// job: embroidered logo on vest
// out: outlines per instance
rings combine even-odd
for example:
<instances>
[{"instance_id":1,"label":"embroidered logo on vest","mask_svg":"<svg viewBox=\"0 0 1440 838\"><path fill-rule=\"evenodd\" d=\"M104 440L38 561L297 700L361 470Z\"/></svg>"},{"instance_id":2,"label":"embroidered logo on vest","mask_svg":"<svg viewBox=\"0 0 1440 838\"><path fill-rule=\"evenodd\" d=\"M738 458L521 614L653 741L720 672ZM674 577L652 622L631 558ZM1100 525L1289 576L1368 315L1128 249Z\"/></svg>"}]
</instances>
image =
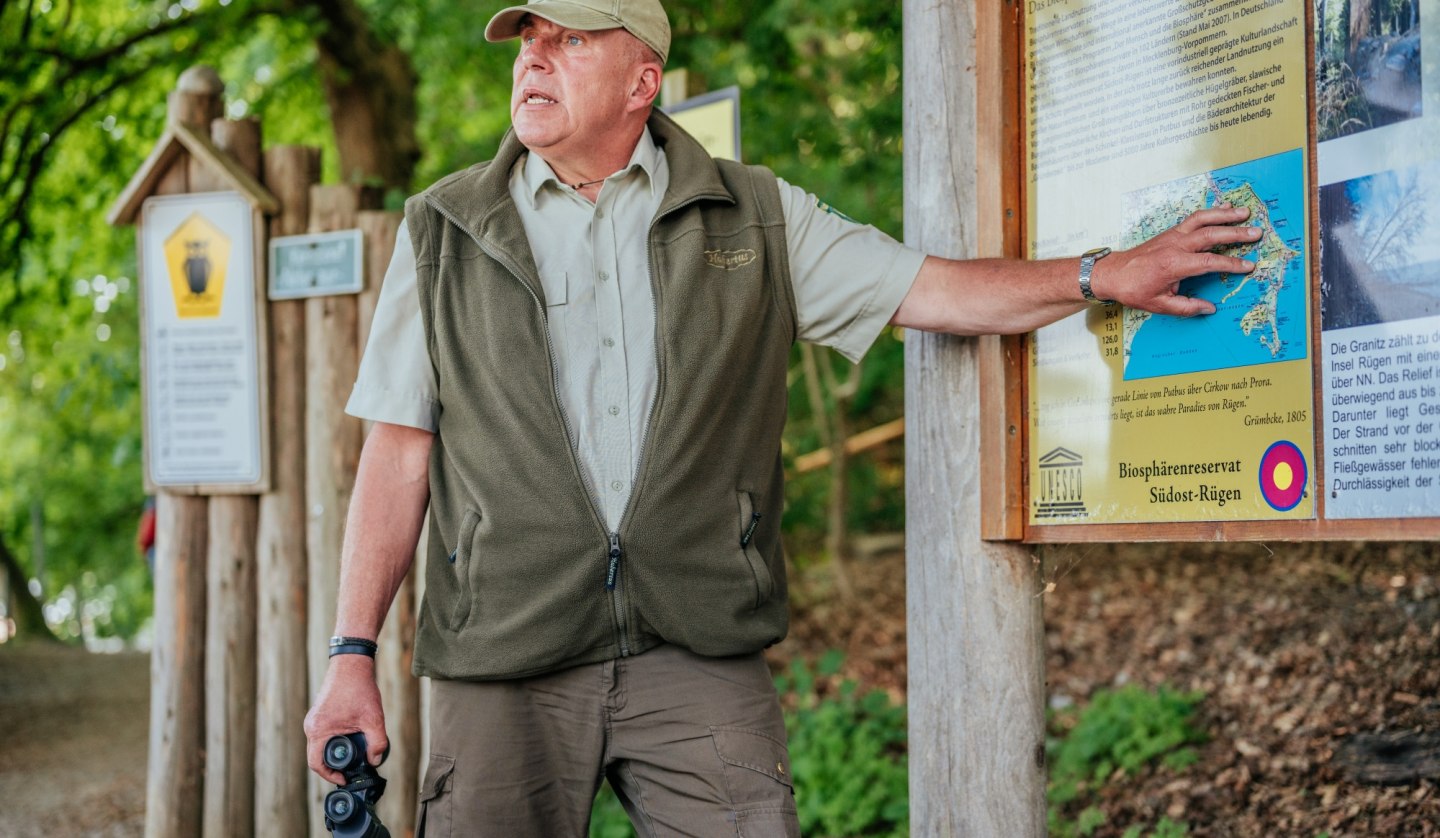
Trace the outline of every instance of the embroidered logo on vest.
<instances>
[{"instance_id":1,"label":"embroidered logo on vest","mask_svg":"<svg viewBox=\"0 0 1440 838\"><path fill-rule=\"evenodd\" d=\"M734 270L750 264L758 257L754 249L744 249L742 250L706 250L704 254L707 264L714 268L726 270Z\"/></svg>"}]
</instances>

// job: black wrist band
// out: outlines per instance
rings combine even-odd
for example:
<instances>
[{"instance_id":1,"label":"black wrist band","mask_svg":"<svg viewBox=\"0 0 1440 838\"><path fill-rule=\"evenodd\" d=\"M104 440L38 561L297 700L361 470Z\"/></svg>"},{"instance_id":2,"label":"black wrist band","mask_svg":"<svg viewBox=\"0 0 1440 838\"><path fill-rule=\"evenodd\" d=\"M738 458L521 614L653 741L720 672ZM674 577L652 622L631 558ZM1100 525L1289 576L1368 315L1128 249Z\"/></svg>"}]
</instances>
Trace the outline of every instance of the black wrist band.
<instances>
[{"instance_id":1,"label":"black wrist band","mask_svg":"<svg viewBox=\"0 0 1440 838\"><path fill-rule=\"evenodd\" d=\"M343 636L332 636L329 642L329 657L334 657L343 654L359 654L374 658L379 646L374 641L363 638Z\"/></svg>"}]
</instances>

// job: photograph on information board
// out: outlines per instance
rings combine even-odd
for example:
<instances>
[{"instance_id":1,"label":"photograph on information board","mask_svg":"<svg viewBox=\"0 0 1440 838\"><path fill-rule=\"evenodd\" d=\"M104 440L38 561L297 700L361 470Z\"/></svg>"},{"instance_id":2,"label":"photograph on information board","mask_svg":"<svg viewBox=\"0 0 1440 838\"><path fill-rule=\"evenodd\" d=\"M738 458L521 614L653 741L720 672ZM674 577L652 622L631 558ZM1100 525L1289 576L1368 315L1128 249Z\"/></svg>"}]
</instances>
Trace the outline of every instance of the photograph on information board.
<instances>
[{"instance_id":1,"label":"photograph on information board","mask_svg":"<svg viewBox=\"0 0 1440 838\"><path fill-rule=\"evenodd\" d=\"M1399 0L1317 5L1315 42L1317 55L1316 116L1321 138L1317 153L1321 239L1321 313L1320 370L1323 435L1320 484L1327 519L1430 517L1440 508L1440 71L1421 62L1421 44L1440 38L1440 0Z\"/></svg>"},{"instance_id":2,"label":"photograph on information board","mask_svg":"<svg viewBox=\"0 0 1440 838\"><path fill-rule=\"evenodd\" d=\"M1248 208L1247 224L1261 228L1260 240L1227 251L1256 265L1248 275L1203 275L1181 283L1180 292L1213 302L1216 313L1186 319L1101 304L1031 335L1028 345L1030 523L1037 525L1313 519L1315 513L1310 308L1305 0L1254 0L1200 4L1098 0L1048 0L1027 6L1028 246L1033 258L1062 257L1097 247L1130 248L1200 209L1226 204Z\"/></svg>"}]
</instances>

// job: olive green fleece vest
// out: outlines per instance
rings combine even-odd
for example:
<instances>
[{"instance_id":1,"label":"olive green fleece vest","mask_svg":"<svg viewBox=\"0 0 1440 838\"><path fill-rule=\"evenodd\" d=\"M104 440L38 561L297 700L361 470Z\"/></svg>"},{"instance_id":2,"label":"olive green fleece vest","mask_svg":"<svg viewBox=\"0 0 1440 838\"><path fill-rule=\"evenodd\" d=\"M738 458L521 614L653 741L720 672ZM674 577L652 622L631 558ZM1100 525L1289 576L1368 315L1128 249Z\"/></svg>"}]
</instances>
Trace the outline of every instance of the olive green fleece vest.
<instances>
[{"instance_id":1,"label":"olive green fleece vest","mask_svg":"<svg viewBox=\"0 0 1440 838\"><path fill-rule=\"evenodd\" d=\"M511 170L525 149L508 135L494 160L452 175L406 203L406 217L416 256L422 321L438 384L439 424L430 462L431 503L425 595L419 618L414 670L430 677L476 680L519 677L638 653L666 641L712 657L754 652L784 637L788 614L780 531L784 485L779 443L787 406L786 372L796 327L782 208L774 175L765 169L712 159L670 119L656 113L649 128L669 160L670 184L649 234L650 274L655 303L658 382L630 501L617 533L609 533L580 466L555 382L542 288L524 229L507 187Z\"/></svg>"}]
</instances>

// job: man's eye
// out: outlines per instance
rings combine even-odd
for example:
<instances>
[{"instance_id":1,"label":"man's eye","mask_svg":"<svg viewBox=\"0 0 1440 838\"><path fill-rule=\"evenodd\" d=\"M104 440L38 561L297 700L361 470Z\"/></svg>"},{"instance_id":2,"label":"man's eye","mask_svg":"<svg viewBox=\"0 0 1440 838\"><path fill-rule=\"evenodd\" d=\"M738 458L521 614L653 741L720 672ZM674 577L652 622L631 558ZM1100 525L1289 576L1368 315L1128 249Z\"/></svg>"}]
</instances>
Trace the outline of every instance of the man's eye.
<instances>
[{"instance_id":1,"label":"man's eye","mask_svg":"<svg viewBox=\"0 0 1440 838\"><path fill-rule=\"evenodd\" d=\"M576 35L570 35L567 40L567 43L571 46L579 46L582 42L580 37Z\"/></svg>"}]
</instances>

